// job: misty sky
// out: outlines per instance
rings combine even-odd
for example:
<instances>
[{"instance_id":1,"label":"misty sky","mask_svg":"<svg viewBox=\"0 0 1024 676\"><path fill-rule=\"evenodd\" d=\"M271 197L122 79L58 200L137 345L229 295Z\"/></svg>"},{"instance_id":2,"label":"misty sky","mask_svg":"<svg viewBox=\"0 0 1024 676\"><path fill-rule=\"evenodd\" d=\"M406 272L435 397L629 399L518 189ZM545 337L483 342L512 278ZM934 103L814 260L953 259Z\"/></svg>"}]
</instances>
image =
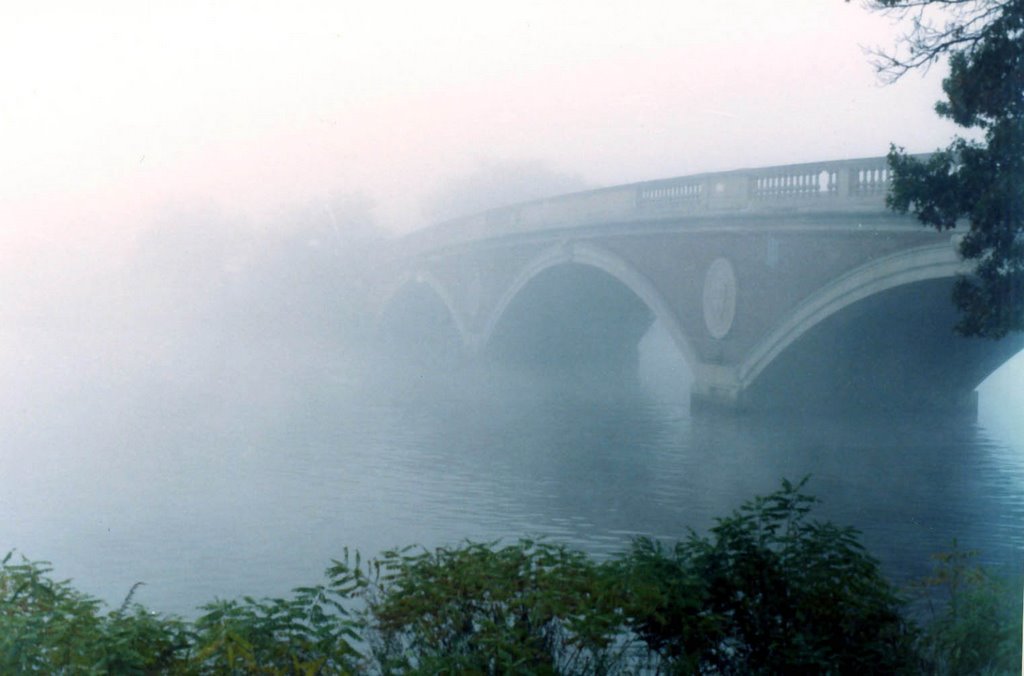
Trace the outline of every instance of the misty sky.
<instances>
[{"instance_id":1,"label":"misty sky","mask_svg":"<svg viewBox=\"0 0 1024 676\"><path fill-rule=\"evenodd\" d=\"M286 203L312 203L338 192L369 195L381 226L400 232L424 225L424 202L447 183L492 160L530 161L599 186L695 172L820 159L884 154L891 140L921 152L943 145L954 130L932 113L942 74L913 75L894 86L879 85L863 48L890 45L903 28L855 3L836 0L504 3L318 2L43 2L7 5L0 23L0 149L0 208L4 213L3 247L7 253L71 244L91 251L117 245L161 208L211 203L227 211L260 215Z\"/></svg>"},{"instance_id":2,"label":"misty sky","mask_svg":"<svg viewBox=\"0 0 1024 676\"><path fill-rule=\"evenodd\" d=\"M205 454L204 424L226 410L243 420L250 404L284 420L311 398L252 379L247 374L288 370L265 356L320 365L318 347L290 344L278 352L245 351L206 324L208 317L249 318L257 305L294 310L286 317L333 317L340 305L317 301L335 292L316 275L344 268L344 258L314 257L304 241L272 257L294 231L266 233L335 216L354 231L363 213L384 231L403 233L428 225L439 214L515 194L499 185L510 170L529 173L522 184L555 192L710 171L886 154L891 141L919 153L945 146L958 129L935 115L944 67L884 86L873 71L866 49L893 46L908 27L864 8L860 0L518 0L514 2L351 0L0 0L0 375L8 386L7 423L41 448L54 438L51 466L64 470L62 448L90 467L89 433L124 457L147 457L149 445ZM981 408L986 425L1015 442L1024 437L1024 352L989 385L1004 408ZM164 389L137 405L130 384L174 382L183 394L164 403ZM37 455L8 453L8 467L46 466ZM35 497L63 518L64 506L43 490ZM480 200L458 199L465 186L484 186ZM168 491L169 524L178 522L178 497ZM151 491L128 474L129 496ZM245 283L247 269L265 273L261 284ZM52 423L68 410L66 429ZM333 427L335 401L324 406ZM233 483L235 474L209 474Z\"/></svg>"}]
</instances>

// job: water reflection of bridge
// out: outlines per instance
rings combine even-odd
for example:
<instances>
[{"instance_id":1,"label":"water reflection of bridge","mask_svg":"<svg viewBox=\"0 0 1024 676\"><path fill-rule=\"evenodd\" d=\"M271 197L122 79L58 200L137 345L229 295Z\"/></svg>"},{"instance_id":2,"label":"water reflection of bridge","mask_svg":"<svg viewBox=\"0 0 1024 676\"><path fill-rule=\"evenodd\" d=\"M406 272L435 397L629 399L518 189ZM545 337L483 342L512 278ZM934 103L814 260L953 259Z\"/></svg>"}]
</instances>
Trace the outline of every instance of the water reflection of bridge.
<instances>
[{"instance_id":1,"label":"water reflection of bridge","mask_svg":"<svg viewBox=\"0 0 1024 676\"><path fill-rule=\"evenodd\" d=\"M938 233L884 209L888 177L884 157L695 175L613 187L514 205L425 229L402 239L377 291L382 337L435 356L456 351L471 355L486 353L544 368L597 364L604 368L627 366L635 359L637 342L655 318L663 325L694 374L693 403L752 409L832 404L909 409L974 406L976 385L1022 347L1022 340L987 341L963 339L951 333L955 315L949 299L953 277L964 270L949 234Z\"/></svg>"}]
</instances>

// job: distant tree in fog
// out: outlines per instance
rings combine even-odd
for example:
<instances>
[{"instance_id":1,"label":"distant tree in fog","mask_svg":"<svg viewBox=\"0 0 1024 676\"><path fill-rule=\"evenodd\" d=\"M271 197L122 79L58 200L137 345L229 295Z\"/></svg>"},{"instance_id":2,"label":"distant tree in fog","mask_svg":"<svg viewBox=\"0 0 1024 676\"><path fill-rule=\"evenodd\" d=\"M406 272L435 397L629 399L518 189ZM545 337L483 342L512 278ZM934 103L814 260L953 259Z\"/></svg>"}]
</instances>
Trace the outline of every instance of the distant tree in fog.
<instances>
[{"instance_id":1,"label":"distant tree in fog","mask_svg":"<svg viewBox=\"0 0 1024 676\"><path fill-rule=\"evenodd\" d=\"M371 200L360 194L339 194L322 201L292 206L275 218L280 226L261 249L249 272L249 281L244 288L251 300L239 303L238 308L258 308L263 319L281 329L281 319L293 330L305 332L308 337L319 336L329 340L352 334L366 315L363 306L366 281L376 250L385 237L377 227Z\"/></svg>"},{"instance_id":2,"label":"distant tree in fog","mask_svg":"<svg viewBox=\"0 0 1024 676\"><path fill-rule=\"evenodd\" d=\"M275 227L254 269L260 276L277 279L284 287L280 291L292 295L292 303L305 299L316 304L330 296L335 301L341 296L351 298L352 293L362 285L373 254L386 237L377 226L373 201L364 195L340 193L322 200L290 206L274 217Z\"/></svg>"},{"instance_id":3,"label":"distant tree in fog","mask_svg":"<svg viewBox=\"0 0 1024 676\"><path fill-rule=\"evenodd\" d=\"M562 172L539 160L490 160L480 160L472 172L452 179L442 186L424 202L423 209L424 216L433 221L441 221L511 204L594 188L577 174Z\"/></svg>"},{"instance_id":4,"label":"distant tree in fog","mask_svg":"<svg viewBox=\"0 0 1024 676\"><path fill-rule=\"evenodd\" d=\"M364 274L374 247L382 238L375 225L371 201L360 195L339 194L324 200L288 206L259 224L238 214L224 214L212 206L166 212L154 226L140 235L126 278L136 312L149 321L192 328L206 337L227 331L243 336L294 340L301 337L335 339L348 331L359 316Z\"/></svg>"},{"instance_id":5,"label":"distant tree in fog","mask_svg":"<svg viewBox=\"0 0 1024 676\"><path fill-rule=\"evenodd\" d=\"M255 234L250 225L237 215L225 214L215 206L207 204L185 208L168 209L159 215L154 224L142 231L137 237L134 252L128 263L125 280L136 318L165 325L191 322L197 314L201 314L222 295L232 279L246 264L255 243Z\"/></svg>"},{"instance_id":6,"label":"distant tree in fog","mask_svg":"<svg viewBox=\"0 0 1024 676\"><path fill-rule=\"evenodd\" d=\"M298 239L305 239L306 245L315 248L333 248L339 252L382 239L382 233L377 227L373 200L361 193L350 193L338 192L322 199L288 206L272 218L275 224L288 233L294 234Z\"/></svg>"}]
</instances>

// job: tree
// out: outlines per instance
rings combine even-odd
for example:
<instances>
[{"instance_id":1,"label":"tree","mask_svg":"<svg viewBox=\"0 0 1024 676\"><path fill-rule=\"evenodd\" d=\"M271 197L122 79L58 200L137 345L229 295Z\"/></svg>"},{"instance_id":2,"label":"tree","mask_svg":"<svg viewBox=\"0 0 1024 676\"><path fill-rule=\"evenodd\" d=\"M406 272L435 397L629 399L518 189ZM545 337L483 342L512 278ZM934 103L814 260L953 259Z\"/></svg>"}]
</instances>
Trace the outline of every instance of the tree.
<instances>
[{"instance_id":1,"label":"tree","mask_svg":"<svg viewBox=\"0 0 1024 676\"><path fill-rule=\"evenodd\" d=\"M513 204L561 194L585 190L593 187L578 175L561 171L539 160L518 160L484 159L478 161L476 167L466 174L452 178L427 199L423 206L423 214L432 220L443 221Z\"/></svg>"},{"instance_id":2,"label":"tree","mask_svg":"<svg viewBox=\"0 0 1024 676\"><path fill-rule=\"evenodd\" d=\"M974 138L955 137L949 146L920 161L893 144L888 155L893 180L886 204L896 212L913 212L921 222L940 230L950 230L966 219L970 229L959 241L959 255L973 264L971 273L957 277L952 297L961 314L955 330L964 335L997 338L1024 329L1024 0L870 0L869 7L911 19L911 28L894 52L877 52L875 63L883 78L893 82L910 71L928 67L947 56L950 72L943 82L946 99L936 104L936 112L967 130L974 130Z\"/></svg>"}]
</instances>

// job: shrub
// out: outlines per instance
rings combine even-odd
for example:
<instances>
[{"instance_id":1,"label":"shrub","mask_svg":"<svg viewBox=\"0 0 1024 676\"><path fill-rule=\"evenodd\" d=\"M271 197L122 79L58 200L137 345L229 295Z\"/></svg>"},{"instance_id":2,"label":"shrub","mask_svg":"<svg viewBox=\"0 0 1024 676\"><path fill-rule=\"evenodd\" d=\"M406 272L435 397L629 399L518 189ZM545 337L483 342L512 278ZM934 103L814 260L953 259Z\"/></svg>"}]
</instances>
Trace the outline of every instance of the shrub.
<instances>
[{"instance_id":1,"label":"shrub","mask_svg":"<svg viewBox=\"0 0 1024 676\"><path fill-rule=\"evenodd\" d=\"M152 673L177 671L187 655L190 637L187 625L176 619L154 615L131 603L132 591L118 610L104 614L101 602L72 588L68 581L55 581L50 576L52 570L47 562L12 562L13 554L8 552L0 567L0 673Z\"/></svg>"},{"instance_id":2,"label":"shrub","mask_svg":"<svg viewBox=\"0 0 1024 676\"><path fill-rule=\"evenodd\" d=\"M794 673L1016 673L1021 645L1020 596L973 564L970 554L955 552L938 556L935 573L918 587L931 619L920 631L907 617L906 606L859 543L857 531L810 519L814 499L802 493L804 481L745 503L702 536L695 533L671 546L646 538L636 539L627 551L602 563L562 545L523 539L511 544L471 543L431 550L397 549L365 563L357 556L334 562L321 585L296 588L289 597L212 602L194 622L151 613L132 601L134 587L119 609L106 612L100 602L51 577L49 564L5 557L0 564L0 673L147 674L528 673L533 674L687 673L741 674Z\"/></svg>"},{"instance_id":3,"label":"shrub","mask_svg":"<svg viewBox=\"0 0 1024 676\"><path fill-rule=\"evenodd\" d=\"M614 581L603 568L583 554L562 546L527 540L499 548L494 544L467 543L461 546L413 553L409 549L384 553L378 562L380 583L369 605L370 626L374 640L374 654L384 671L428 673L607 673L621 661L621 642L616 640L623 631Z\"/></svg>"},{"instance_id":4,"label":"shrub","mask_svg":"<svg viewBox=\"0 0 1024 676\"><path fill-rule=\"evenodd\" d=\"M240 601L216 601L201 607L205 612L195 622L195 655L191 665L202 673L318 674L354 673L364 667L360 650L362 622L345 606L365 590L367 579L362 573L358 553L352 566L346 550L343 561L335 561L327 571L327 584L296 588L290 598L254 599L246 596Z\"/></svg>"},{"instance_id":5,"label":"shrub","mask_svg":"<svg viewBox=\"0 0 1024 676\"><path fill-rule=\"evenodd\" d=\"M1005 580L994 577L975 563L976 553L958 550L955 543L951 551L934 555L935 565L933 574L917 584L917 590L926 607L921 643L921 652L934 673L952 676L974 674L1015 674L1021 666L1022 612L1021 585L1011 585Z\"/></svg>"},{"instance_id":6,"label":"shrub","mask_svg":"<svg viewBox=\"0 0 1024 676\"><path fill-rule=\"evenodd\" d=\"M815 499L801 493L804 481L796 485L784 480L782 489L768 496L755 498L715 525L706 538L694 533L671 549L646 539L638 539L618 563L628 589L626 610L631 628L660 656L668 668L679 672L746 673L896 673L915 670L913 631L901 614L901 601L879 571L878 564L861 548L856 531L807 518Z\"/></svg>"}]
</instances>

